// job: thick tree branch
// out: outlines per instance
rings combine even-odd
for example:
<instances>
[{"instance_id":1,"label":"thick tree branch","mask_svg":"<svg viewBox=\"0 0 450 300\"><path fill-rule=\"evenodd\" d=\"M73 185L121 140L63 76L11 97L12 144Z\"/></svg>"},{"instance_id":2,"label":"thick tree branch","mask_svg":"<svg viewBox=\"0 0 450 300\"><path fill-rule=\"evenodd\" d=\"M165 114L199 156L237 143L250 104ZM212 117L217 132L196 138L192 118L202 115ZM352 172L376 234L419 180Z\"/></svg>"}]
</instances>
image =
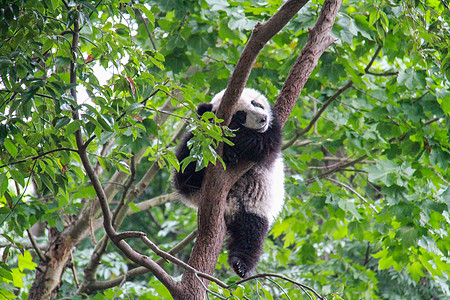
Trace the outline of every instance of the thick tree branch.
<instances>
[{"instance_id":1,"label":"thick tree branch","mask_svg":"<svg viewBox=\"0 0 450 300\"><path fill-rule=\"evenodd\" d=\"M228 86L223 96L220 107L217 112L217 117L224 120L224 125L228 125L235 108L235 105L243 90L246 84L253 66L257 57L267 42L281 30L298 12L309 0L289 0L266 22L263 24L258 23L248 41L242 53L230 78Z\"/></svg>"},{"instance_id":2,"label":"thick tree branch","mask_svg":"<svg viewBox=\"0 0 450 300\"><path fill-rule=\"evenodd\" d=\"M316 66L321 55L335 40L331 35L331 31L337 14L341 6L342 0L327 0L324 3L317 21L314 27L309 30L309 36L306 45L292 68L285 82L274 106L274 109L280 117L281 124L284 125L288 118L306 82Z\"/></svg>"}]
</instances>

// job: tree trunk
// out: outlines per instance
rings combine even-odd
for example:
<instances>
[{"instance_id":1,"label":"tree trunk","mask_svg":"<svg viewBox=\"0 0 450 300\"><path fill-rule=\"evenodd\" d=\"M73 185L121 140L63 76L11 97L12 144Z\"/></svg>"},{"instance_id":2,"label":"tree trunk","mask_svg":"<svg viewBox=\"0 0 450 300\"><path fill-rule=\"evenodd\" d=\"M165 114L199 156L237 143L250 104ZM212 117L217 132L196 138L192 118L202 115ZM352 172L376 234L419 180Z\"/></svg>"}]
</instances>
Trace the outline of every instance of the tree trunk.
<instances>
[{"instance_id":1,"label":"tree trunk","mask_svg":"<svg viewBox=\"0 0 450 300\"><path fill-rule=\"evenodd\" d=\"M65 234L59 233L56 229L52 228L50 231L52 232L49 247L46 252L45 256L47 260L45 261L41 261L38 266L36 276L31 287L28 299L32 300L39 299L52 299L56 297L59 288L61 284L61 278L63 273L72 254L73 248L75 245L74 240Z\"/></svg>"}]
</instances>

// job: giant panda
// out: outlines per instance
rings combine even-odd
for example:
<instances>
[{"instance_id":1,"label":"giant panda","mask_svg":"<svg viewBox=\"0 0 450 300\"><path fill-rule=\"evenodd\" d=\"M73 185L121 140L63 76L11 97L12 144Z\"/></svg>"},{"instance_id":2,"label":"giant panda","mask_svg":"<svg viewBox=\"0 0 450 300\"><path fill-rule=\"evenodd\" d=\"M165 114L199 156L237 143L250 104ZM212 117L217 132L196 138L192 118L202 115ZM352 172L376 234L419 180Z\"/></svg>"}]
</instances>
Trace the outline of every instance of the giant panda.
<instances>
[{"instance_id":1,"label":"giant panda","mask_svg":"<svg viewBox=\"0 0 450 300\"><path fill-rule=\"evenodd\" d=\"M232 117L229 128L235 130L235 136L230 138L234 145L223 144L223 159L226 165L238 164L243 161L250 161L255 163L233 186L230 190L226 200L225 215L227 234L228 262L237 275L243 278L250 276L256 267L262 253L263 243L269 231L269 227L281 210L284 202L284 178L283 161L281 152L282 132L278 116L272 110L265 96L253 89L245 88L237 104L236 111ZM191 162L183 172L175 171L174 182L175 188L180 195L181 201L191 207L198 207L199 195L205 169L196 172L195 162ZM197 113L201 115L207 111L217 111L225 91L225 89L213 97L210 103L202 103L198 106ZM194 135L190 131L182 139L175 154L180 162L189 155L188 142Z\"/></svg>"}]
</instances>

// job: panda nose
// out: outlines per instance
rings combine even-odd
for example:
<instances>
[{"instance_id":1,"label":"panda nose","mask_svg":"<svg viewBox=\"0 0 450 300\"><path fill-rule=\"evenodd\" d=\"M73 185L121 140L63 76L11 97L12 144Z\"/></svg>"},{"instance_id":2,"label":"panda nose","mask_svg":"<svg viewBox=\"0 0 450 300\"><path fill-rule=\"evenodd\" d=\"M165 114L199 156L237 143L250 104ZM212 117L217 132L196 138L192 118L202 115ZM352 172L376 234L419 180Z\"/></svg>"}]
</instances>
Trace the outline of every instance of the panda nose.
<instances>
[{"instance_id":1,"label":"panda nose","mask_svg":"<svg viewBox=\"0 0 450 300\"><path fill-rule=\"evenodd\" d=\"M266 123L267 119L267 116L262 116L260 120L260 123Z\"/></svg>"}]
</instances>

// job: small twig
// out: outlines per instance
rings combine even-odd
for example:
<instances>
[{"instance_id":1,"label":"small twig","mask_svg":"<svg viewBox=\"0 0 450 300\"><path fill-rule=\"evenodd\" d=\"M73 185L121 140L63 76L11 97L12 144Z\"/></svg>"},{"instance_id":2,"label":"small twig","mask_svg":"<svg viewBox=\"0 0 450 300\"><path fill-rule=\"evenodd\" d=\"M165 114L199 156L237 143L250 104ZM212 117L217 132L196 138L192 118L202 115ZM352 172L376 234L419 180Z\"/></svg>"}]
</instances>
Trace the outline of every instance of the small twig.
<instances>
[{"instance_id":1,"label":"small twig","mask_svg":"<svg viewBox=\"0 0 450 300\"><path fill-rule=\"evenodd\" d=\"M434 118L429 120L425 122L424 123L425 127L426 126L435 122L439 121L441 118L437 117Z\"/></svg>"},{"instance_id":2,"label":"small twig","mask_svg":"<svg viewBox=\"0 0 450 300\"><path fill-rule=\"evenodd\" d=\"M281 289L281 290L289 300L291 300L291 299L283 287L273 279L269 277L266 278L266 279L275 284L275 286L276 284L278 288Z\"/></svg>"},{"instance_id":3,"label":"small twig","mask_svg":"<svg viewBox=\"0 0 450 300\"><path fill-rule=\"evenodd\" d=\"M263 273L261 274L257 274L235 282L225 287L227 289L233 286L238 285L253 279L271 277L279 278L286 281L291 283L299 287L307 290L311 292L316 296L314 297L321 299L326 299L323 297L317 292L312 288L308 286L295 281L287 277L278 274L268 273Z\"/></svg>"},{"instance_id":4,"label":"small twig","mask_svg":"<svg viewBox=\"0 0 450 300\"><path fill-rule=\"evenodd\" d=\"M25 244L19 243L21 244L15 243L6 242L4 243L0 243L0 248L4 248L10 246L8 247L13 247L19 249L33 249L34 251L35 247L31 244ZM41 252L45 250L48 247L44 246L37 246L41 251Z\"/></svg>"},{"instance_id":5,"label":"small twig","mask_svg":"<svg viewBox=\"0 0 450 300\"><path fill-rule=\"evenodd\" d=\"M367 74L375 76L383 77L384 76L396 76L400 73L398 72L391 72L381 73L377 73L369 71L366 71L366 75Z\"/></svg>"},{"instance_id":6,"label":"small twig","mask_svg":"<svg viewBox=\"0 0 450 300\"><path fill-rule=\"evenodd\" d=\"M435 174L448 186L450 186L450 182L443 177L433 166L429 166L427 167L434 171Z\"/></svg>"},{"instance_id":7,"label":"small twig","mask_svg":"<svg viewBox=\"0 0 450 300\"><path fill-rule=\"evenodd\" d=\"M374 211L377 213L379 213L378 209L366 199L354 189L350 186L337 180L328 177L326 179L335 183L345 188L356 195L364 202Z\"/></svg>"},{"instance_id":8,"label":"small twig","mask_svg":"<svg viewBox=\"0 0 450 300\"><path fill-rule=\"evenodd\" d=\"M369 264L370 256L370 242L367 242L367 247L366 251L365 260L363 265L366 266L367 266L368 262Z\"/></svg>"},{"instance_id":9,"label":"small twig","mask_svg":"<svg viewBox=\"0 0 450 300\"><path fill-rule=\"evenodd\" d=\"M145 29L148 35L151 42L152 46L155 51L157 51L157 49L151 33L147 24L147 22L142 15L141 10L137 8L133 8L133 9L138 15L141 19L144 24Z\"/></svg>"},{"instance_id":10,"label":"small twig","mask_svg":"<svg viewBox=\"0 0 450 300\"><path fill-rule=\"evenodd\" d=\"M71 252L70 257L71 255L71 260L70 267L73 273L74 279L77 289L78 289L80 285L78 277L76 271L74 259L73 254L73 252Z\"/></svg>"},{"instance_id":11,"label":"small twig","mask_svg":"<svg viewBox=\"0 0 450 300\"><path fill-rule=\"evenodd\" d=\"M133 153L133 155L130 159L130 170L131 174L125 186L120 200L113 213L112 220L113 226L117 226L116 221L117 215L119 211L123 209L126 200L125 200L129 190L131 187L135 179L136 171L135 160L135 156Z\"/></svg>"},{"instance_id":12,"label":"small twig","mask_svg":"<svg viewBox=\"0 0 450 300\"><path fill-rule=\"evenodd\" d=\"M30 241L33 248L36 252L40 260L43 262L47 261L47 259L37 244L32 234L28 228L26 231L28 235Z\"/></svg>"},{"instance_id":13,"label":"small twig","mask_svg":"<svg viewBox=\"0 0 450 300\"><path fill-rule=\"evenodd\" d=\"M308 132L312 128L319 118L330 104L337 99L339 95L340 95L349 88L353 85L353 81L349 81L348 83L341 88L325 102L310 122L305 128L297 134L298 138L302 136Z\"/></svg>"},{"instance_id":14,"label":"small twig","mask_svg":"<svg viewBox=\"0 0 450 300\"><path fill-rule=\"evenodd\" d=\"M95 215L94 217L95 205L95 200L91 200L91 202L89 210L89 226L91 239L94 245L98 244L95 238L95 232L93 222Z\"/></svg>"},{"instance_id":15,"label":"small twig","mask_svg":"<svg viewBox=\"0 0 450 300\"><path fill-rule=\"evenodd\" d=\"M341 164L338 166L332 169L312 178L307 179L305 182L307 185L310 184L318 179L324 178L329 176L334 173L340 171L338 170L344 169L350 166L352 166L362 161L368 157L367 155L363 155L358 158L354 160L347 163Z\"/></svg>"},{"instance_id":16,"label":"small twig","mask_svg":"<svg viewBox=\"0 0 450 300\"><path fill-rule=\"evenodd\" d=\"M199 277L198 274L195 274L195 276L200 283L207 292L206 296L208 300L209 298L209 297L208 293L222 300L226 300L229 298L226 298L215 292L209 289L205 284Z\"/></svg>"}]
</instances>

